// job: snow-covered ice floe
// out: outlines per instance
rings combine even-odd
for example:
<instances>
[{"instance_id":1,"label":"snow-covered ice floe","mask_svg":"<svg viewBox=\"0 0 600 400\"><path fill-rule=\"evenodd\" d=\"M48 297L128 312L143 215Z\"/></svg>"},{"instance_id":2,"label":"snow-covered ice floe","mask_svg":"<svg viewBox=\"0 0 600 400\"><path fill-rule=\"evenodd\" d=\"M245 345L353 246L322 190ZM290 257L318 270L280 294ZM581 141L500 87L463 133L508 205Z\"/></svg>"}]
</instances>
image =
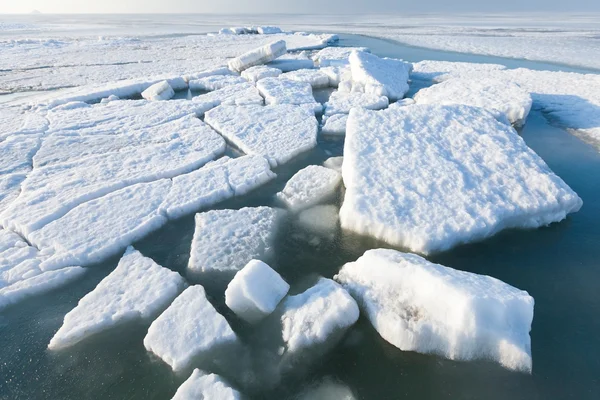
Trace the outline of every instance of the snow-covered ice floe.
<instances>
[{"instance_id":1,"label":"snow-covered ice floe","mask_svg":"<svg viewBox=\"0 0 600 400\"><path fill-rule=\"evenodd\" d=\"M377 110L386 108L389 102L387 97L378 95L377 94L356 92L347 92L335 91L330 97L328 101L325 105L324 115L329 116L336 114L348 114L352 108L356 107L373 110Z\"/></svg>"},{"instance_id":2,"label":"snow-covered ice floe","mask_svg":"<svg viewBox=\"0 0 600 400\"><path fill-rule=\"evenodd\" d=\"M313 60L321 67L336 66L344 66L349 64L349 58L350 54L354 51L366 52L368 53L371 51L365 47L328 47L323 49L318 52L313 56Z\"/></svg>"},{"instance_id":3,"label":"snow-covered ice floe","mask_svg":"<svg viewBox=\"0 0 600 400\"><path fill-rule=\"evenodd\" d=\"M246 81L243 77L232 75L213 75L215 76L210 76L192 80L189 81L189 89L194 90L212 91L220 89L225 87L242 83L246 83Z\"/></svg>"},{"instance_id":4,"label":"snow-covered ice floe","mask_svg":"<svg viewBox=\"0 0 600 400\"><path fill-rule=\"evenodd\" d=\"M336 157L331 157L324 161L323 166L337 171L340 172L342 171L343 160L343 156L338 156Z\"/></svg>"},{"instance_id":5,"label":"snow-covered ice floe","mask_svg":"<svg viewBox=\"0 0 600 400\"><path fill-rule=\"evenodd\" d=\"M197 96L192 99L194 103L199 104L203 110L209 110L220 105L263 105L263 99L256 87L252 84L247 82L226 86L208 93Z\"/></svg>"},{"instance_id":6,"label":"snow-covered ice floe","mask_svg":"<svg viewBox=\"0 0 600 400\"><path fill-rule=\"evenodd\" d=\"M147 89L142 92L141 94L144 99L152 101L167 100L171 99L175 93L173 89L167 80L155 84L151 86Z\"/></svg>"},{"instance_id":7,"label":"snow-covered ice floe","mask_svg":"<svg viewBox=\"0 0 600 400\"><path fill-rule=\"evenodd\" d=\"M316 205L333 197L341 181L341 174L334 170L322 166L310 165L299 171L287 182L283 190L276 195L278 200L284 203L291 209L296 211Z\"/></svg>"},{"instance_id":8,"label":"snow-covered ice floe","mask_svg":"<svg viewBox=\"0 0 600 400\"><path fill-rule=\"evenodd\" d=\"M33 157L39 148L41 142L38 138L22 135L12 135L0 143L0 176L5 176L8 174L27 173L32 169L32 161Z\"/></svg>"},{"instance_id":9,"label":"snow-covered ice floe","mask_svg":"<svg viewBox=\"0 0 600 400\"><path fill-rule=\"evenodd\" d=\"M273 312L279 303L287 293L290 287L281 277L281 276L268 265L261 261L257 260L251 260L245 267L238 272L228 286L225 292L225 301L228 307L239 317L250 323L256 323Z\"/></svg>"},{"instance_id":10,"label":"snow-covered ice floe","mask_svg":"<svg viewBox=\"0 0 600 400\"><path fill-rule=\"evenodd\" d=\"M172 367L173 371L182 371L192 366L197 362L203 365L211 364L216 354L225 347L237 342L237 338L224 317L217 312L207 298L204 289L200 284L186 288L161 315L152 323L144 340L144 346Z\"/></svg>"},{"instance_id":11,"label":"snow-covered ice floe","mask_svg":"<svg viewBox=\"0 0 600 400\"><path fill-rule=\"evenodd\" d=\"M313 89L322 88L328 87L330 82L329 76L322 72L318 69L301 69L285 73L279 76L281 79L285 79L300 82L305 82L310 84Z\"/></svg>"},{"instance_id":12,"label":"snow-covered ice floe","mask_svg":"<svg viewBox=\"0 0 600 400\"><path fill-rule=\"evenodd\" d=\"M529 334L533 317L534 299L527 293L492 277L460 271L430 262L419 256L386 249L367 250L356 262L346 263L334 278L355 298L375 328L384 339L402 350L437 354L453 360L487 359L495 361L507 368L531 373L532 364L530 338Z\"/></svg>"},{"instance_id":13,"label":"snow-covered ice floe","mask_svg":"<svg viewBox=\"0 0 600 400\"><path fill-rule=\"evenodd\" d=\"M266 45L243 54L240 56L229 61L228 66L232 71L241 72L253 66L267 63L286 53L287 50L285 41L281 40L279 41L273 42Z\"/></svg>"},{"instance_id":14,"label":"snow-covered ice floe","mask_svg":"<svg viewBox=\"0 0 600 400\"><path fill-rule=\"evenodd\" d=\"M237 271L242 269L251 259L266 260L271 255L273 243L282 214L282 210L266 207L258 207L256 208L244 208L237 210L215 210L196 214L195 220L196 224L188 267L188 273L195 274L224 274L231 278Z\"/></svg>"},{"instance_id":15,"label":"snow-covered ice floe","mask_svg":"<svg viewBox=\"0 0 600 400\"><path fill-rule=\"evenodd\" d=\"M402 99L409 89L408 82L409 74L412 68L411 65L400 60L385 58L380 58L372 54L360 51L353 51L349 57L350 66L352 75L352 81L355 86L360 86L360 90L369 93L387 97L391 101Z\"/></svg>"},{"instance_id":16,"label":"snow-covered ice floe","mask_svg":"<svg viewBox=\"0 0 600 400\"><path fill-rule=\"evenodd\" d=\"M510 123L516 126L523 126L532 105L532 100L530 94L515 83L491 79L478 79L456 78L420 90L414 97L417 104L460 104L481 107L491 112L497 113L502 117L506 117Z\"/></svg>"},{"instance_id":17,"label":"snow-covered ice floe","mask_svg":"<svg viewBox=\"0 0 600 400\"><path fill-rule=\"evenodd\" d=\"M53 350L57 350L71 346L90 336L108 329L116 325L138 319L150 319L163 310L183 289L186 284L184 279L177 273L160 266L131 247L127 250L114 271L101 281L96 288L81 299L76 307L65 316L63 324L51 340L48 347Z\"/></svg>"},{"instance_id":18,"label":"snow-covered ice floe","mask_svg":"<svg viewBox=\"0 0 600 400\"><path fill-rule=\"evenodd\" d=\"M311 69L315 68L313 60L309 58L305 51L298 53L288 53L274 60L267 64L268 67L276 68L284 72L289 72L304 69Z\"/></svg>"},{"instance_id":19,"label":"snow-covered ice floe","mask_svg":"<svg viewBox=\"0 0 600 400\"><path fill-rule=\"evenodd\" d=\"M330 116L324 116L322 122L321 133L328 135L339 136L345 135L348 116L347 114L335 114Z\"/></svg>"},{"instance_id":20,"label":"snow-covered ice floe","mask_svg":"<svg viewBox=\"0 0 600 400\"><path fill-rule=\"evenodd\" d=\"M205 117L205 121L246 154L252 154L261 155L267 159L272 167L284 164L296 156L315 147L317 143L318 122L312 112L301 106L285 104L261 107L257 106L221 106L207 112Z\"/></svg>"},{"instance_id":21,"label":"snow-covered ice floe","mask_svg":"<svg viewBox=\"0 0 600 400\"><path fill-rule=\"evenodd\" d=\"M190 377L179 387L172 400L242 400L242 395L219 376L215 374L207 374L196 368Z\"/></svg>"},{"instance_id":22,"label":"snow-covered ice floe","mask_svg":"<svg viewBox=\"0 0 600 400\"><path fill-rule=\"evenodd\" d=\"M279 69L271 67L261 65L257 66L251 67L245 70L241 74L241 76L250 82L255 83L260 80L269 77L279 77L283 72Z\"/></svg>"},{"instance_id":23,"label":"snow-covered ice floe","mask_svg":"<svg viewBox=\"0 0 600 400\"><path fill-rule=\"evenodd\" d=\"M349 66L331 66L318 69L323 73L328 76L329 80L329 86L334 87L338 87L342 81L351 82L352 78L351 70Z\"/></svg>"},{"instance_id":24,"label":"snow-covered ice floe","mask_svg":"<svg viewBox=\"0 0 600 400\"><path fill-rule=\"evenodd\" d=\"M496 120L492 114L482 109L466 106L413 105L380 111L353 109L348 119L342 173L346 190L344 202L340 211L342 227L378 238L416 252L427 253L449 249L457 244L483 239L507 228L535 228L562 220L570 213L580 210L583 201L526 144L511 126Z\"/></svg>"},{"instance_id":25,"label":"snow-covered ice floe","mask_svg":"<svg viewBox=\"0 0 600 400\"><path fill-rule=\"evenodd\" d=\"M257 88L261 94L265 99L266 104L271 105L285 104L302 105L313 109L315 113L321 112L322 108L321 104L317 103L313 95L311 84L307 82L288 80L289 79L266 78L257 82Z\"/></svg>"}]
</instances>

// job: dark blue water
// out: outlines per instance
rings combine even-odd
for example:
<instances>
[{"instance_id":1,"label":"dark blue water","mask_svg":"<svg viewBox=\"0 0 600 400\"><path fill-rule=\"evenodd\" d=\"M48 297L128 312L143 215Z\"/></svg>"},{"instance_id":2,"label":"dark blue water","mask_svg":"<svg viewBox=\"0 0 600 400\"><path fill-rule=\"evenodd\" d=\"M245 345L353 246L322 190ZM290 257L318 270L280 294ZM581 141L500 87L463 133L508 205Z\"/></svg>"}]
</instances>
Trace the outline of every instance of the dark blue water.
<instances>
[{"instance_id":1,"label":"dark blue water","mask_svg":"<svg viewBox=\"0 0 600 400\"><path fill-rule=\"evenodd\" d=\"M382 340L363 317L335 348L307 370L288 376L274 388L253 388L247 393L257 399L288 399L324 377L346 384L358 399L600 399L600 290L600 181L596 178L600 167L600 153L562 129L550 125L540 111L533 111L521 133L526 142L584 199L583 209L563 222L535 230L508 230L482 242L458 247L450 251L432 256L431 260L458 269L493 276L529 292L536 300L532 333L533 373L529 375L511 372L489 362L453 362L433 356L401 351ZM66 351L50 352L45 348L67 312L117 265L118 256L90 269L84 278L54 292L25 301L0 313L0 399L169 399L186 377L174 374L168 366L147 353L142 344L149 322L130 324L91 338ZM294 287L315 273L331 278L343 263L354 260L368 249L387 245L372 239L340 231L331 239L318 239L290 219L280 231L272 263ZM193 215L173 222L136 244L137 248L164 266L185 273L194 226ZM321 139L319 147L277 170L277 180L246 196L220 204L217 208L239 208L244 206L273 205L273 196L297 170L307 165L320 163L330 156L342 155L343 139ZM375 54L417 61L421 59L446 59L447 53L412 48L376 39L342 36L342 44L368 46ZM207 290L217 308L231 319L233 326L242 337L251 336L250 329L237 321L225 309L221 289L208 286ZM539 63L520 61L518 66L535 68ZM482 57L484 62L499 62L498 58ZM469 56L463 55L461 61L475 61Z\"/></svg>"}]
</instances>

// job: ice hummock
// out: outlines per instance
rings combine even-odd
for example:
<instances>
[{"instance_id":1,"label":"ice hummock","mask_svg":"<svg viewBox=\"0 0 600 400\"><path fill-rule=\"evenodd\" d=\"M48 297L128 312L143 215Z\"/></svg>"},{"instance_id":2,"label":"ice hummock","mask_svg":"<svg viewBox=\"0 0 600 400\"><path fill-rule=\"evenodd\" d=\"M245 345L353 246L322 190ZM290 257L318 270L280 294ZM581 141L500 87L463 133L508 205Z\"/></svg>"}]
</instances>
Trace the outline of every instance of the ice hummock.
<instances>
[{"instance_id":1,"label":"ice hummock","mask_svg":"<svg viewBox=\"0 0 600 400\"><path fill-rule=\"evenodd\" d=\"M63 324L51 340L47 348L53 350L59 350L73 345L93 335L119 324L138 319L148 319L153 317L161 311L179 294L186 284L183 278L177 273L162 267L133 248L129 247L119 262L115 270L102 280L95 289L83 297L75 308L65 315Z\"/></svg>"},{"instance_id":2,"label":"ice hummock","mask_svg":"<svg viewBox=\"0 0 600 400\"><path fill-rule=\"evenodd\" d=\"M242 78L244 78L251 83L255 83L260 80L269 77L279 77L283 72L279 69L261 65L252 67L245 70L241 73Z\"/></svg>"},{"instance_id":3,"label":"ice hummock","mask_svg":"<svg viewBox=\"0 0 600 400\"><path fill-rule=\"evenodd\" d=\"M179 387L172 400L242 400L242 395L219 376L215 374L208 374L196 368L189 378Z\"/></svg>"},{"instance_id":4,"label":"ice hummock","mask_svg":"<svg viewBox=\"0 0 600 400\"><path fill-rule=\"evenodd\" d=\"M310 165L299 171L287 182L283 190L276 195L277 199L281 201L291 209L296 211L316 205L333 197L341 181L341 174L334 170L322 166Z\"/></svg>"},{"instance_id":5,"label":"ice hummock","mask_svg":"<svg viewBox=\"0 0 600 400\"><path fill-rule=\"evenodd\" d=\"M482 109L466 106L412 105L382 111L352 110L348 121L342 172L346 191L340 214L342 227L378 238L416 252L427 253L446 250L458 244L484 239L506 228L535 228L563 220L569 213L578 211L583 202L560 177L556 176L538 155L530 149L511 126L496 120L492 114Z\"/></svg>"},{"instance_id":6,"label":"ice hummock","mask_svg":"<svg viewBox=\"0 0 600 400\"><path fill-rule=\"evenodd\" d=\"M391 101L402 99L409 89L408 82L409 76L412 66L400 60L385 58L380 58L372 54L361 51L353 51L349 57L353 84L360 85L365 93L369 93L387 97Z\"/></svg>"},{"instance_id":7,"label":"ice hummock","mask_svg":"<svg viewBox=\"0 0 600 400\"><path fill-rule=\"evenodd\" d=\"M238 57L233 59L228 62L228 66L232 71L241 72L253 66L267 63L286 53L287 50L285 41L282 40L273 42L256 49L250 51Z\"/></svg>"},{"instance_id":8,"label":"ice hummock","mask_svg":"<svg viewBox=\"0 0 600 400\"><path fill-rule=\"evenodd\" d=\"M205 121L246 154L252 154L261 155L267 159L272 167L283 164L300 154L315 147L317 142L318 123L313 113L304 107L285 104L261 107L257 106L220 106L206 113ZM263 79L259 83L267 80Z\"/></svg>"},{"instance_id":9,"label":"ice hummock","mask_svg":"<svg viewBox=\"0 0 600 400\"><path fill-rule=\"evenodd\" d=\"M225 87L242 83L246 83L246 80L242 77L234 75L214 75L188 81L189 83L189 89L194 90L212 91L224 88Z\"/></svg>"},{"instance_id":10,"label":"ice hummock","mask_svg":"<svg viewBox=\"0 0 600 400\"><path fill-rule=\"evenodd\" d=\"M327 47L317 52L313 57L313 59L320 67L337 66L345 66L349 64L349 57L353 51L358 51L363 52L370 53L369 49L365 47Z\"/></svg>"},{"instance_id":11,"label":"ice hummock","mask_svg":"<svg viewBox=\"0 0 600 400\"><path fill-rule=\"evenodd\" d=\"M273 312L279 303L287 293L290 287L281 277L280 275L264 262L257 260L250 260L245 267L238 272L228 286L225 292L225 301L228 307L239 317L250 323L256 323Z\"/></svg>"},{"instance_id":12,"label":"ice hummock","mask_svg":"<svg viewBox=\"0 0 600 400\"><path fill-rule=\"evenodd\" d=\"M238 341L237 338L224 317L217 312L206 296L204 289L200 284L186 288L161 315L152 323L144 340L144 346L172 367L173 371L182 371L196 364L209 365L218 357L218 352Z\"/></svg>"},{"instance_id":13,"label":"ice hummock","mask_svg":"<svg viewBox=\"0 0 600 400\"><path fill-rule=\"evenodd\" d=\"M357 261L345 264L335 278L357 301L375 328L383 338L401 350L436 354L455 360L490 359L510 369L531 372L532 365L530 339L529 334L533 317L534 299L527 293L492 277L460 271L430 262L419 256L388 249L367 250Z\"/></svg>"},{"instance_id":14,"label":"ice hummock","mask_svg":"<svg viewBox=\"0 0 600 400\"><path fill-rule=\"evenodd\" d=\"M266 78L257 82L257 88L264 98L267 105L278 105L282 104L303 105L313 109L316 113L321 112L322 108L321 104L317 103L314 97L311 84L307 82L289 80L281 78Z\"/></svg>"},{"instance_id":15,"label":"ice hummock","mask_svg":"<svg viewBox=\"0 0 600 400\"><path fill-rule=\"evenodd\" d=\"M173 89L170 85L168 81L165 80L155 84L144 90L141 94L144 99L152 101L167 100L171 99L175 93Z\"/></svg>"},{"instance_id":16,"label":"ice hummock","mask_svg":"<svg viewBox=\"0 0 600 400\"><path fill-rule=\"evenodd\" d=\"M293 81L309 83L313 89L322 88L328 87L330 82L329 76L322 72L318 69L300 69L294 71L283 73L285 74L279 75L280 79L285 79Z\"/></svg>"}]
</instances>

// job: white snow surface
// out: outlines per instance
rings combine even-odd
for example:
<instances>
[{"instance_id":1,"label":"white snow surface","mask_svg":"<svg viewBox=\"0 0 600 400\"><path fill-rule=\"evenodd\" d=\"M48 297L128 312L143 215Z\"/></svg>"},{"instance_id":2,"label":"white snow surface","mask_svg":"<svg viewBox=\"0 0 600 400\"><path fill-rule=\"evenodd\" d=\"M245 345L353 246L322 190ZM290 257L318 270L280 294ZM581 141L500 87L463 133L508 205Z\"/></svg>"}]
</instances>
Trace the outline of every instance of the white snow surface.
<instances>
[{"instance_id":1,"label":"white snow surface","mask_svg":"<svg viewBox=\"0 0 600 400\"><path fill-rule=\"evenodd\" d=\"M347 66L332 66L324 67L320 68L320 71L328 76L329 80L329 86L334 87L338 87L341 81L351 81L352 77L351 69L348 64Z\"/></svg>"},{"instance_id":2,"label":"white snow surface","mask_svg":"<svg viewBox=\"0 0 600 400\"><path fill-rule=\"evenodd\" d=\"M281 57L267 64L268 67L279 69L283 72L289 72L298 70L303 69L309 69L314 68L314 63L311 59L305 58L285 58Z\"/></svg>"},{"instance_id":3,"label":"white snow surface","mask_svg":"<svg viewBox=\"0 0 600 400\"><path fill-rule=\"evenodd\" d=\"M412 68L411 65L400 60L385 58L380 58L369 53L358 51L353 51L349 57L353 83L361 85L364 89L364 93L369 93L387 97L391 101L402 99L409 89L408 82L409 74Z\"/></svg>"},{"instance_id":4,"label":"white snow surface","mask_svg":"<svg viewBox=\"0 0 600 400\"><path fill-rule=\"evenodd\" d=\"M323 49L318 52L313 56L313 60L321 67L338 66L345 66L349 64L349 58L350 54L354 51L358 51L370 53L369 49L365 47L328 47Z\"/></svg>"},{"instance_id":5,"label":"white snow surface","mask_svg":"<svg viewBox=\"0 0 600 400\"><path fill-rule=\"evenodd\" d=\"M236 336L223 316L218 313L207 298L204 289L200 284L186 288L161 315L152 323L144 340L144 345L147 350L155 354L172 367L173 371L181 371L191 367L196 358L204 356L210 359L212 352L216 351L219 347L227 345L237 341Z\"/></svg>"},{"instance_id":6,"label":"white snow surface","mask_svg":"<svg viewBox=\"0 0 600 400\"><path fill-rule=\"evenodd\" d=\"M259 92L253 84L246 82L242 83L226 86L211 92L194 97L192 103L197 103L206 111L211 109L220 105L263 105L263 99Z\"/></svg>"},{"instance_id":7,"label":"white snow surface","mask_svg":"<svg viewBox=\"0 0 600 400\"><path fill-rule=\"evenodd\" d=\"M189 81L189 88L192 90L197 90L212 91L220 89L225 87L247 82L244 78L234 75L213 75L215 76L210 76L192 80Z\"/></svg>"},{"instance_id":8,"label":"white snow surface","mask_svg":"<svg viewBox=\"0 0 600 400\"><path fill-rule=\"evenodd\" d=\"M387 249L368 250L358 261L345 264L335 278L357 301L375 328L384 339L402 350L424 353L434 353L453 360L491 359L510 369L531 372L532 364L530 339L529 334L533 317L534 299L527 293L492 277L460 271L430 262L419 256Z\"/></svg>"},{"instance_id":9,"label":"white snow surface","mask_svg":"<svg viewBox=\"0 0 600 400\"><path fill-rule=\"evenodd\" d=\"M32 159L40 145L40 141L38 138L22 135L12 135L0 143L0 176L3 176L7 174L24 173L29 172L32 168Z\"/></svg>"},{"instance_id":10,"label":"white snow surface","mask_svg":"<svg viewBox=\"0 0 600 400\"><path fill-rule=\"evenodd\" d=\"M347 114L336 114L329 116L323 116L323 125L321 129L321 133L328 135L334 135L341 136L345 135L348 116Z\"/></svg>"},{"instance_id":11,"label":"white snow surface","mask_svg":"<svg viewBox=\"0 0 600 400\"><path fill-rule=\"evenodd\" d=\"M325 105L324 115L329 116L336 114L349 114L350 110L356 107L373 110L385 109L388 106L389 102L387 97L369 93L334 91Z\"/></svg>"},{"instance_id":12,"label":"white snow surface","mask_svg":"<svg viewBox=\"0 0 600 400\"><path fill-rule=\"evenodd\" d=\"M314 98L311 84L307 82L295 81L286 79L270 78L266 78L257 82L257 88L264 98L267 105L289 104L298 105L306 105L313 108L316 113L321 112L322 107Z\"/></svg>"},{"instance_id":13,"label":"white snow surface","mask_svg":"<svg viewBox=\"0 0 600 400\"><path fill-rule=\"evenodd\" d=\"M340 211L342 227L378 238L415 252L426 253L446 250L458 244L483 239L507 228L535 228L560 221L569 213L578 211L582 204L581 200L525 143L512 127L495 119L492 114L482 109L465 106L413 105L380 111L353 109L348 120L342 172L346 191L344 203Z\"/></svg>"},{"instance_id":14,"label":"white snow surface","mask_svg":"<svg viewBox=\"0 0 600 400\"><path fill-rule=\"evenodd\" d=\"M238 391L234 389L218 375L214 374L207 374L196 368L191 375L178 389L172 400L241 400L243 397Z\"/></svg>"},{"instance_id":15,"label":"white snow surface","mask_svg":"<svg viewBox=\"0 0 600 400\"><path fill-rule=\"evenodd\" d=\"M322 166L310 165L297 172L286 184L283 190L276 195L279 200L295 211L310 207L330 199L334 196L342 178L340 173L336 171Z\"/></svg>"},{"instance_id":16,"label":"white snow surface","mask_svg":"<svg viewBox=\"0 0 600 400\"><path fill-rule=\"evenodd\" d=\"M129 247L119 262L116 269L100 282L96 288L81 299L76 307L65 316L63 324L51 340L48 347L52 350L59 350L73 345L92 335L111 328L116 325L137 319L148 319L163 310L181 291L185 285L184 279L177 273L162 267L149 258L145 257L135 249Z\"/></svg>"},{"instance_id":17,"label":"white snow surface","mask_svg":"<svg viewBox=\"0 0 600 400\"><path fill-rule=\"evenodd\" d=\"M245 153L260 155L266 158L272 167L286 163L296 156L315 147L317 142L318 123L313 113L302 106L283 104L284 105L256 106L221 106L207 112L204 120L228 140ZM274 78L267 78L259 81L259 84L265 80Z\"/></svg>"},{"instance_id":18,"label":"white snow surface","mask_svg":"<svg viewBox=\"0 0 600 400\"><path fill-rule=\"evenodd\" d=\"M287 51L286 42L282 40L279 40L250 51L243 54L233 59L228 62L228 66L232 71L241 72L250 67L267 63L286 53Z\"/></svg>"},{"instance_id":19,"label":"white snow surface","mask_svg":"<svg viewBox=\"0 0 600 400\"><path fill-rule=\"evenodd\" d=\"M250 82L255 83L260 80L269 77L277 77L281 75L282 71L279 69L271 67L261 65L257 66L251 67L245 70L241 74L241 76Z\"/></svg>"},{"instance_id":20,"label":"white snow surface","mask_svg":"<svg viewBox=\"0 0 600 400\"><path fill-rule=\"evenodd\" d=\"M463 104L482 108L505 117L515 126L523 126L532 105L532 100L530 94L515 83L491 79L478 80L478 79L457 78L448 80L420 90L414 97L415 103L420 104Z\"/></svg>"},{"instance_id":21,"label":"white snow surface","mask_svg":"<svg viewBox=\"0 0 600 400\"><path fill-rule=\"evenodd\" d=\"M327 278L320 278L316 284L302 293L292 296L288 296L282 303L283 313L281 317L282 327L282 335L287 353L294 353L310 347L317 344L324 343L334 335L343 332L357 321L360 313L356 301L337 283Z\"/></svg>"},{"instance_id":22,"label":"white snow surface","mask_svg":"<svg viewBox=\"0 0 600 400\"><path fill-rule=\"evenodd\" d=\"M282 216L282 210L266 207L257 207L255 208L244 208L237 210L215 210L196 214L195 219L196 224L188 267L188 271L195 273L217 272L234 273L242 268L252 259L264 260L270 256L279 221Z\"/></svg>"},{"instance_id":23,"label":"white snow surface","mask_svg":"<svg viewBox=\"0 0 600 400\"><path fill-rule=\"evenodd\" d=\"M141 94L144 99L152 101L167 100L171 99L175 93L173 89L170 85L168 81L165 80L155 84L144 90Z\"/></svg>"},{"instance_id":24,"label":"white snow surface","mask_svg":"<svg viewBox=\"0 0 600 400\"><path fill-rule=\"evenodd\" d=\"M290 287L282 278L282 277L267 264L259 260L251 260L247 265L238 272L228 286L225 292L225 302L230 309L239 317L250 323L256 323L273 312L279 303L287 293Z\"/></svg>"},{"instance_id":25,"label":"white snow surface","mask_svg":"<svg viewBox=\"0 0 600 400\"><path fill-rule=\"evenodd\" d=\"M300 82L305 82L310 84L313 89L322 88L328 87L330 82L329 76L322 72L318 69L300 69L293 71L284 73L279 76L280 79L285 79Z\"/></svg>"}]
</instances>

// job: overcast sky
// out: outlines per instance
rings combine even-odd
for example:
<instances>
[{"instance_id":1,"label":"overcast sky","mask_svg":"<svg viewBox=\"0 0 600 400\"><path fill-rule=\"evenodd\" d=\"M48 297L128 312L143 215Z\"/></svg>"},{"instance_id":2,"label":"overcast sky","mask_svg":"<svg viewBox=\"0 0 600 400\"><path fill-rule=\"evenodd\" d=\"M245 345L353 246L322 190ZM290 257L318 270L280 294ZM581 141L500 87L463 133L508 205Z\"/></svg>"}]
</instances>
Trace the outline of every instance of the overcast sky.
<instances>
[{"instance_id":1,"label":"overcast sky","mask_svg":"<svg viewBox=\"0 0 600 400\"><path fill-rule=\"evenodd\" d=\"M521 10L532 11L600 11L600 0L503 0L499 1L481 0L428 0L424 1L404 0L236 0L0 0L0 13L28 13L35 9L45 13L245 13L358 13L371 12L375 13L398 12L429 12L452 11L456 12L471 11L517 11Z\"/></svg>"}]
</instances>

